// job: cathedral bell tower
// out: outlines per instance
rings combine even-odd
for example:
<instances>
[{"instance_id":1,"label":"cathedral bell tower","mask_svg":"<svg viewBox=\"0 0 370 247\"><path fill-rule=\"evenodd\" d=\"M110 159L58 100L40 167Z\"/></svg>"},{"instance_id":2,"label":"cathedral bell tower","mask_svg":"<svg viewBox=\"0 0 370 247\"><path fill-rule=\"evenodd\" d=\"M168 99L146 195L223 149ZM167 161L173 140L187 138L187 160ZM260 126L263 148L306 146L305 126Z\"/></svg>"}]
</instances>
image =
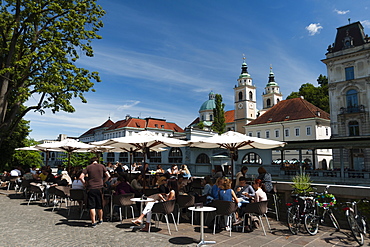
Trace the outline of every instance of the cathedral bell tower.
<instances>
[{"instance_id":1,"label":"cathedral bell tower","mask_svg":"<svg viewBox=\"0 0 370 247\"><path fill-rule=\"evenodd\" d=\"M235 110L235 117L234 115L235 123L235 131L239 132L244 134L245 132L244 126L256 118L256 87L252 83L252 78L248 73L248 69L247 65L245 61L245 57L243 57L243 61L241 69L241 74L237 80L239 85L235 85L234 89L234 93L235 103L234 102Z\"/></svg>"},{"instance_id":2,"label":"cathedral bell tower","mask_svg":"<svg viewBox=\"0 0 370 247\"><path fill-rule=\"evenodd\" d=\"M267 84L265 88L265 91L262 96L263 100L263 109L258 112L261 116L262 114L282 100L283 95L280 93L280 89L279 85L275 82L275 77L271 66L270 68L269 79Z\"/></svg>"}]
</instances>

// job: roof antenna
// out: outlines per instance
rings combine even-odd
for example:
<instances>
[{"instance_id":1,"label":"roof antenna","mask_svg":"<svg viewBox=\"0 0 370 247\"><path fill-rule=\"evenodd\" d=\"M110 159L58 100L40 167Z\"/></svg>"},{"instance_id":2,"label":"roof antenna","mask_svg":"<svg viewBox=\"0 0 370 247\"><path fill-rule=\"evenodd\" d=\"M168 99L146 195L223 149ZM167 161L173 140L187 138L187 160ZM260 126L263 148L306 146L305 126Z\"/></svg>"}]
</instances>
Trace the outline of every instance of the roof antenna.
<instances>
[{"instance_id":1,"label":"roof antenna","mask_svg":"<svg viewBox=\"0 0 370 247\"><path fill-rule=\"evenodd\" d=\"M348 21L350 25L350 20L352 19L348 18Z\"/></svg>"}]
</instances>

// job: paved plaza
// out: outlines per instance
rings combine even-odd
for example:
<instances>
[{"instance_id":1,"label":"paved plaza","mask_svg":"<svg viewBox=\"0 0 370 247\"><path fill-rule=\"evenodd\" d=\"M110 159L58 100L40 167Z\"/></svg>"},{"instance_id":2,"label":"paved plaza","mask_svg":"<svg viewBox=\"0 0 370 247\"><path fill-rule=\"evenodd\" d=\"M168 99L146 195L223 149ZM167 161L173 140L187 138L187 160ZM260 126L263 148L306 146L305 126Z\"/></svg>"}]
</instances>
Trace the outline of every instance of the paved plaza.
<instances>
[{"instance_id":1,"label":"paved plaza","mask_svg":"<svg viewBox=\"0 0 370 247\"><path fill-rule=\"evenodd\" d=\"M199 225L193 226L189 223L182 223L178 226L179 232L175 231L173 224L171 224L172 235L169 235L165 222L160 224L161 229L153 228L153 232L149 233L132 230L130 219L124 220L122 225L120 221L106 222L94 228L90 228L87 212L80 220L76 208L72 209L72 213L68 217L68 211L63 203L60 210L52 211L52 207L43 207L38 200L27 206L27 201L13 191L0 190L0 224L2 236L1 246L118 246L153 246L157 247L166 246L196 246L199 241L200 235ZM350 237L348 229L336 233L333 228L320 226L319 233L315 236L310 236L303 231L297 235L291 235L285 225L270 218L272 233L268 232L267 237L263 235L262 229L258 229L250 233L232 232L231 238L226 231L217 232L214 236L209 228L205 227L205 240L215 240L216 244L211 246L285 246L289 247L302 246L357 246L356 242ZM369 246L370 241L366 239L365 246Z\"/></svg>"}]
</instances>

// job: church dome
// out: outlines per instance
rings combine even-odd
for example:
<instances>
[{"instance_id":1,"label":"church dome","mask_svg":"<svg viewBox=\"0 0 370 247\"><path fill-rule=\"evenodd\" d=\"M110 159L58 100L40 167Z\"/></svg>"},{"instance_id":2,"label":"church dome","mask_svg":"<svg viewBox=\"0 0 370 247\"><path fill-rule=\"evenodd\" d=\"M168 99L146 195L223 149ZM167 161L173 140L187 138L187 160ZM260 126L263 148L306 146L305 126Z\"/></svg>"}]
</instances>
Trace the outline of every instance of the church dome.
<instances>
[{"instance_id":1,"label":"church dome","mask_svg":"<svg viewBox=\"0 0 370 247\"><path fill-rule=\"evenodd\" d=\"M266 86L267 87L274 86L278 86L278 85L275 81L275 77L273 71L272 72L272 67L270 67L269 80Z\"/></svg>"},{"instance_id":2,"label":"church dome","mask_svg":"<svg viewBox=\"0 0 370 247\"><path fill-rule=\"evenodd\" d=\"M199 112L206 110L212 110L216 107L215 102L215 95L213 91L212 90L209 94L209 99L203 103L201 107L200 108Z\"/></svg>"}]
</instances>

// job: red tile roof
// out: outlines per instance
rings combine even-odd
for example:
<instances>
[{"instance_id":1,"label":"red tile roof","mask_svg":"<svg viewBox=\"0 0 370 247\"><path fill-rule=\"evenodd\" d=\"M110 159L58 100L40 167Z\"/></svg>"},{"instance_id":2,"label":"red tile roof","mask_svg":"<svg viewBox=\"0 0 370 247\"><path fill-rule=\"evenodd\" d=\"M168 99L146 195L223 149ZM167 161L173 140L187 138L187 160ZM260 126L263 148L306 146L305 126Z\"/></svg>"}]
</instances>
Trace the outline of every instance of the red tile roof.
<instances>
[{"instance_id":1,"label":"red tile roof","mask_svg":"<svg viewBox=\"0 0 370 247\"><path fill-rule=\"evenodd\" d=\"M113 130L127 127L128 128L139 128L144 130L148 128L154 129L158 128L159 129L170 130L176 132L184 132L184 130L176 124L174 123L166 122L166 120L160 119L148 118L144 119L134 118L127 118L129 119L120 120L115 123L113 121L109 120L105 122L105 123L98 127L93 128L89 130L82 135L81 136L93 134L98 130L102 128L106 128L106 130Z\"/></svg>"},{"instance_id":2,"label":"red tile roof","mask_svg":"<svg viewBox=\"0 0 370 247\"><path fill-rule=\"evenodd\" d=\"M87 131L83 134L81 136L93 134L95 131L103 128L108 128L114 124L114 122L109 119L101 125L97 127L91 128L91 129Z\"/></svg>"},{"instance_id":3,"label":"red tile roof","mask_svg":"<svg viewBox=\"0 0 370 247\"><path fill-rule=\"evenodd\" d=\"M225 123L230 123L234 122L235 118L235 110L229 110L231 111L226 111L225 114Z\"/></svg>"},{"instance_id":4,"label":"red tile roof","mask_svg":"<svg viewBox=\"0 0 370 247\"><path fill-rule=\"evenodd\" d=\"M309 102L301 98L294 98L292 99L284 100L275 105L270 109L262 115L248 124L246 125L252 125L268 123L273 122L278 122L296 120L310 118L320 118L330 120L330 114L326 112L315 106Z\"/></svg>"}]
</instances>

